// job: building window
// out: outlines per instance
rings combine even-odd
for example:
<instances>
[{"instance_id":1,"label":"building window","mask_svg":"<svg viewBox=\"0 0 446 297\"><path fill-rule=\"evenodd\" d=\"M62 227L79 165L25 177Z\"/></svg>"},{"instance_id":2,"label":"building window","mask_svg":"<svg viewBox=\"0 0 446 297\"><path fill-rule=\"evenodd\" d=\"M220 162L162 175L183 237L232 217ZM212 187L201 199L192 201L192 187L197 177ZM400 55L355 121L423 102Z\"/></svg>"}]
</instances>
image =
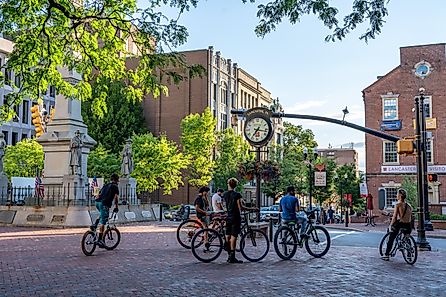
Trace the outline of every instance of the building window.
<instances>
[{"instance_id":1,"label":"building window","mask_svg":"<svg viewBox=\"0 0 446 297\"><path fill-rule=\"evenodd\" d=\"M6 68L5 70L5 74L4 81L6 85L10 85L11 83L12 77L12 73L11 69Z\"/></svg>"},{"instance_id":2,"label":"building window","mask_svg":"<svg viewBox=\"0 0 446 297\"><path fill-rule=\"evenodd\" d=\"M282 135L279 133L277 133L277 143L278 145L282 144Z\"/></svg>"},{"instance_id":3,"label":"building window","mask_svg":"<svg viewBox=\"0 0 446 297\"><path fill-rule=\"evenodd\" d=\"M56 88L54 86L50 86L50 97L51 97L55 98L56 94Z\"/></svg>"},{"instance_id":4,"label":"building window","mask_svg":"<svg viewBox=\"0 0 446 297\"><path fill-rule=\"evenodd\" d=\"M228 105L228 99L227 88L227 84L224 82L223 81L221 92L221 97L220 99L222 104Z\"/></svg>"},{"instance_id":5,"label":"building window","mask_svg":"<svg viewBox=\"0 0 446 297\"><path fill-rule=\"evenodd\" d=\"M217 84L213 83L213 95L212 93L213 97L213 100L216 101L217 99Z\"/></svg>"},{"instance_id":6,"label":"building window","mask_svg":"<svg viewBox=\"0 0 446 297\"><path fill-rule=\"evenodd\" d=\"M18 133L14 132L12 132L12 145L15 145L18 141Z\"/></svg>"},{"instance_id":7,"label":"building window","mask_svg":"<svg viewBox=\"0 0 446 297\"><path fill-rule=\"evenodd\" d=\"M234 93L231 94L232 108L236 108L237 107L236 102L236 94Z\"/></svg>"},{"instance_id":8,"label":"building window","mask_svg":"<svg viewBox=\"0 0 446 297\"><path fill-rule=\"evenodd\" d=\"M383 98L383 120L397 120L398 118L398 99L396 98Z\"/></svg>"},{"instance_id":9,"label":"building window","mask_svg":"<svg viewBox=\"0 0 446 297\"><path fill-rule=\"evenodd\" d=\"M22 134L21 140L27 139L28 137L28 135L26 134Z\"/></svg>"},{"instance_id":10,"label":"building window","mask_svg":"<svg viewBox=\"0 0 446 297\"><path fill-rule=\"evenodd\" d=\"M226 114L222 114L222 123L221 130L223 130L227 128L228 126L228 115Z\"/></svg>"},{"instance_id":11,"label":"building window","mask_svg":"<svg viewBox=\"0 0 446 297\"><path fill-rule=\"evenodd\" d=\"M29 101L25 100L23 101L22 116L22 123L27 124L28 124L29 116Z\"/></svg>"},{"instance_id":12,"label":"building window","mask_svg":"<svg viewBox=\"0 0 446 297\"><path fill-rule=\"evenodd\" d=\"M427 118L431 118L432 116L432 97L430 96L426 96L424 99L424 105L425 117Z\"/></svg>"},{"instance_id":13,"label":"building window","mask_svg":"<svg viewBox=\"0 0 446 297\"><path fill-rule=\"evenodd\" d=\"M20 105L14 105L14 109L15 115L13 118L13 122L19 122L19 118L18 118L20 114Z\"/></svg>"},{"instance_id":14,"label":"building window","mask_svg":"<svg viewBox=\"0 0 446 297\"><path fill-rule=\"evenodd\" d=\"M14 83L16 88L20 88L21 86L21 76L19 75L15 75L15 83Z\"/></svg>"},{"instance_id":15,"label":"building window","mask_svg":"<svg viewBox=\"0 0 446 297\"><path fill-rule=\"evenodd\" d=\"M2 131L4 135L4 139L7 145L8 144L10 143L8 143L9 139L8 131Z\"/></svg>"},{"instance_id":16,"label":"building window","mask_svg":"<svg viewBox=\"0 0 446 297\"><path fill-rule=\"evenodd\" d=\"M390 188L385 188L386 194L386 208L389 208L394 207L394 206L397 202L397 188L393 187L388 187Z\"/></svg>"},{"instance_id":17,"label":"building window","mask_svg":"<svg viewBox=\"0 0 446 297\"><path fill-rule=\"evenodd\" d=\"M429 164L433 164L433 149L432 151L433 146L433 142L432 140L428 140L426 143L426 155L427 161Z\"/></svg>"},{"instance_id":18,"label":"building window","mask_svg":"<svg viewBox=\"0 0 446 297\"><path fill-rule=\"evenodd\" d=\"M384 162L382 163L391 163L395 164L399 162L396 143L388 141L387 141L383 143L383 149L384 153L383 160Z\"/></svg>"}]
</instances>

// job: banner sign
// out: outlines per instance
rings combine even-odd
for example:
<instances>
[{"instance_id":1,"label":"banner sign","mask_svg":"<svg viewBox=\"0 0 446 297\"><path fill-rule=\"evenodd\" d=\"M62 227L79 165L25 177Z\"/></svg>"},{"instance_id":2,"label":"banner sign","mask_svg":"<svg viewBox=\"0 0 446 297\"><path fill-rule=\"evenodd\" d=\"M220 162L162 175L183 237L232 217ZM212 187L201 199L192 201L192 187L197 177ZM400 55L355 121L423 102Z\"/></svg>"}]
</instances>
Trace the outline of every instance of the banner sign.
<instances>
[{"instance_id":1,"label":"banner sign","mask_svg":"<svg viewBox=\"0 0 446 297\"><path fill-rule=\"evenodd\" d=\"M322 187L326 186L326 172L314 172L314 185L316 186L320 186Z\"/></svg>"},{"instance_id":2,"label":"banner sign","mask_svg":"<svg viewBox=\"0 0 446 297\"><path fill-rule=\"evenodd\" d=\"M362 197L366 197L368 194L368 190L367 185L364 181L364 183L360 183L360 196Z\"/></svg>"}]
</instances>

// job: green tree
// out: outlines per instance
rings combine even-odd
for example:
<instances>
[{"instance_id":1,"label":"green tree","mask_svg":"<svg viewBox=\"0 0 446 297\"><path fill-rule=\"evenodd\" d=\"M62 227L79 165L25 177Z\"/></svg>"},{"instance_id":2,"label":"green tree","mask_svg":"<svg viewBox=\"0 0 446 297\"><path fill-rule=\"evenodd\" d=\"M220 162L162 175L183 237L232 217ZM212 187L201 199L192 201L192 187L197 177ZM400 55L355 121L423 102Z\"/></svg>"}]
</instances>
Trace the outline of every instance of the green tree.
<instances>
[{"instance_id":1,"label":"green tree","mask_svg":"<svg viewBox=\"0 0 446 297\"><path fill-rule=\"evenodd\" d=\"M37 172L37 171L41 172L43 168L44 158L44 154L42 146L34 139L25 139L12 146L7 146L6 149L4 159L4 168L6 175L10 178L14 176L21 177L35 177Z\"/></svg>"},{"instance_id":2,"label":"green tree","mask_svg":"<svg viewBox=\"0 0 446 297\"><path fill-rule=\"evenodd\" d=\"M331 5L329 0L318 0L314 1L302 0L296 0L292 1L286 0L276 0L258 6L257 16L261 19L255 29L256 34L261 37L265 37L269 33L275 30L277 26L281 23L283 19L288 19L291 24L295 24L301 21L302 17L313 14L327 27L332 30L332 34L328 35L324 40L329 41L342 40L345 36L359 25L365 22L369 23L365 33L359 37L367 42L367 41L374 38L380 33L385 21L385 18L388 14L387 6L390 0L354 0L352 6L352 11L344 16L339 16L339 9ZM254 0L249 0L251 2L259 2ZM248 0L242 0L244 2L248 2Z\"/></svg>"},{"instance_id":3,"label":"green tree","mask_svg":"<svg viewBox=\"0 0 446 297\"><path fill-rule=\"evenodd\" d=\"M164 194L171 194L172 189L176 189L183 184L182 177L182 171L188 167L189 163L188 158L181 153L175 142L169 140L163 135L158 138L149 133L146 134L133 136L132 150L134 163L134 170L131 175L137 180L137 186L139 192L145 191L152 192L162 187Z\"/></svg>"},{"instance_id":4,"label":"green tree","mask_svg":"<svg viewBox=\"0 0 446 297\"><path fill-rule=\"evenodd\" d=\"M288 122L284 122L283 146L277 146L272 148L272 153L270 158L274 161L278 162L280 167L280 178L264 183L262 188L264 193L270 197L274 197L279 193L285 191L287 186L294 186L297 193L301 193L308 192L308 178L306 175L307 170L303 159L303 150L306 146L310 151L317 146L317 142L315 141L313 132L309 129L305 129L300 125L294 125Z\"/></svg>"},{"instance_id":5,"label":"green tree","mask_svg":"<svg viewBox=\"0 0 446 297\"><path fill-rule=\"evenodd\" d=\"M336 164L333 160L325 158L319 158L314 164L325 164L326 180L326 186L322 187L318 186L313 186L313 193L314 201L317 201L321 205L326 201L332 197L334 190L333 184L335 175L336 168ZM312 171L314 175L314 172L318 170L316 169ZM313 179L314 182L314 176Z\"/></svg>"},{"instance_id":6,"label":"green tree","mask_svg":"<svg viewBox=\"0 0 446 297\"><path fill-rule=\"evenodd\" d=\"M215 168L213 175L213 181L216 189L221 188L226 190L227 184L227 180L232 177L237 177L239 165L248 160L253 160L254 158L253 154L249 152L250 148L249 144L244 140L242 136L236 134L232 128L229 128L217 133L216 153ZM242 188L243 181L238 184Z\"/></svg>"},{"instance_id":7,"label":"green tree","mask_svg":"<svg viewBox=\"0 0 446 297\"><path fill-rule=\"evenodd\" d=\"M93 137L96 141L106 149L117 155L121 152L123 143L134 134L142 134L146 131L141 103L125 99L125 85L121 82L108 81L105 85L107 90L107 101L105 107L107 112L103 116L99 116L93 112L94 106L93 100L89 99L82 103L82 117L88 128L89 135ZM93 97L96 97L98 90L93 86Z\"/></svg>"},{"instance_id":8,"label":"green tree","mask_svg":"<svg viewBox=\"0 0 446 297\"><path fill-rule=\"evenodd\" d=\"M188 170L187 179L190 185L197 187L208 185L211 180L214 167L214 162L212 158L213 149L216 141L215 134L216 119L213 116L209 108L206 108L202 114L190 114L181 121L181 142L184 155L191 160Z\"/></svg>"},{"instance_id":9,"label":"green tree","mask_svg":"<svg viewBox=\"0 0 446 297\"><path fill-rule=\"evenodd\" d=\"M365 199L360 196L360 192L359 185L363 179L363 175L357 175L356 164L347 164L337 167L335 174L338 178L337 181L334 181L334 186L338 195L338 196L346 194L352 194L352 206L355 211L365 211ZM343 197L341 201L344 207L347 206L347 202Z\"/></svg>"},{"instance_id":10,"label":"green tree","mask_svg":"<svg viewBox=\"0 0 446 297\"><path fill-rule=\"evenodd\" d=\"M168 92L167 86L163 84L163 77L171 77L172 81L177 83L196 74L201 74L204 70L203 66L186 64L184 57L175 53L166 53L164 49L174 48L184 43L188 35L185 27L178 24L177 19L170 19L163 15L164 6L170 6L178 10L180 15L197 4L198 0L160 0L150 1L146 9L138 9L136 0L85 0L81 1L61 0L0 0L0 32L11 38L15 45L7 63L1 67L11 69L22 79L17 92L13 92L6 96L6 102L0 111L0 119L9 120L14 113L13 106L21 103L22 99L26 97L37 100L41 94L46 92L49 84L55 86L59 94L63 94L67 97L85 100L93 96L91 82L96 83L92 110L100 116L106 108L107 94L107 84L109 80L125 82L125 96L139 102L145 94L151 94L155 97ZM82 79L73 85L59 72L61 66L82 74ZM126 63L137 55L137 61L134 68L128 69ZM133 50L127 45L127 41L133 44Z\"/></svg>"},{"instance_id":11,"label":"green tree","mask_svg":"<svg viewBox=\"0 0 446 297\"><path fill-rule=\"evenodd\" d=\"M417 209L419 204L418 199L417 183L415 178L411 176L404 176L401 187L406 190L407 194L407 202L414 208L412 209Z\"/></svg>"},{"instance_id":12,"label":"green tree","mask_svg":"<svg viewBox=\"0 0 446 297\"><path fill-rule=\"evenodd\" d=\"M95 149L91 151L89 155L87 169L87 173L89 177L93 177L93 176L106 178L107 179L114 173L120 173L120 162L119 158L104 147L103 145L99 144Z\"/></svg>"}]
</instances>

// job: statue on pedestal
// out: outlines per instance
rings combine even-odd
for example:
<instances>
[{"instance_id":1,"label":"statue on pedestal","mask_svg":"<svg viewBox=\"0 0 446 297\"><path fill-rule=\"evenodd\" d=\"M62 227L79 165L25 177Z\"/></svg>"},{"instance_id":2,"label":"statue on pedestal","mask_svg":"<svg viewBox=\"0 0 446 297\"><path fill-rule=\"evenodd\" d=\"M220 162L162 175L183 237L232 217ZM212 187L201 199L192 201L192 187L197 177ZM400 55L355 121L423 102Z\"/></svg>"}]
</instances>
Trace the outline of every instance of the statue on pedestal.
<instances>
[{"instance_id":1,"label":"statue on pedestal","mask_svg":"<svg viewBox=\"0 0 446 297\"><path fill-rule=\"evenodd\" d=\"M127 139L126 144L125 144L121 154L122 158L121 167L121 172L122 176L128 178L132 172L134 167L133 164L133 160L131 148L132 141L131 139Z\"/></svg>"},{"instance_id":2,"label":"statue on pedestal","mask_svg":"<svg viewBox=\"0 0 446 297\"><path fill-rule=\"evenodd\" d=\"M83 142L81 137L81 133L78 129L75 133L75 136L71 139L70 148L70 163L69 163L71 171L70 174L75 175L82 175L82 169L81 171L82 161L82 150Z\"/></svg>"},{"instance_id":3,"label":"statue on pedestal","mask_svg":"<svg viewBox=\"0 0 446 297\"><path fill-rule=\"evenodd\" d=\"M6 142L4 139L4 134L2 133L0 133L0 173L3 173L3 159L5 154Z\"/></svg>"}]
</instances>

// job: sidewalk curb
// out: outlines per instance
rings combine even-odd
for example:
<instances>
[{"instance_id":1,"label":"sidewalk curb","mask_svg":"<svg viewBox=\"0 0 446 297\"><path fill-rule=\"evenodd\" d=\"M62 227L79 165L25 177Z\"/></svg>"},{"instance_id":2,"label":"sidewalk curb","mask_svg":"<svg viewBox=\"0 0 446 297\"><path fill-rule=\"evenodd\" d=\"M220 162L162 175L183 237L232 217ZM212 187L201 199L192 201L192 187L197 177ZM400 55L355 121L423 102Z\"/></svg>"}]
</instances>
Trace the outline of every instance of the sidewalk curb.
<instances>
[{"instance_id":1,"label":"sidewalk curb","mask_svg":"<svg viewBox=\"0 0 446 297\"><path fill-rule=\"evenodd\" d=\"M339 226L329 226L325 225L324 227L327 229L333 229L342 230L346 230L360 232L368 232L368 231L355 228Z\"/></svg>"}]
</instances>

